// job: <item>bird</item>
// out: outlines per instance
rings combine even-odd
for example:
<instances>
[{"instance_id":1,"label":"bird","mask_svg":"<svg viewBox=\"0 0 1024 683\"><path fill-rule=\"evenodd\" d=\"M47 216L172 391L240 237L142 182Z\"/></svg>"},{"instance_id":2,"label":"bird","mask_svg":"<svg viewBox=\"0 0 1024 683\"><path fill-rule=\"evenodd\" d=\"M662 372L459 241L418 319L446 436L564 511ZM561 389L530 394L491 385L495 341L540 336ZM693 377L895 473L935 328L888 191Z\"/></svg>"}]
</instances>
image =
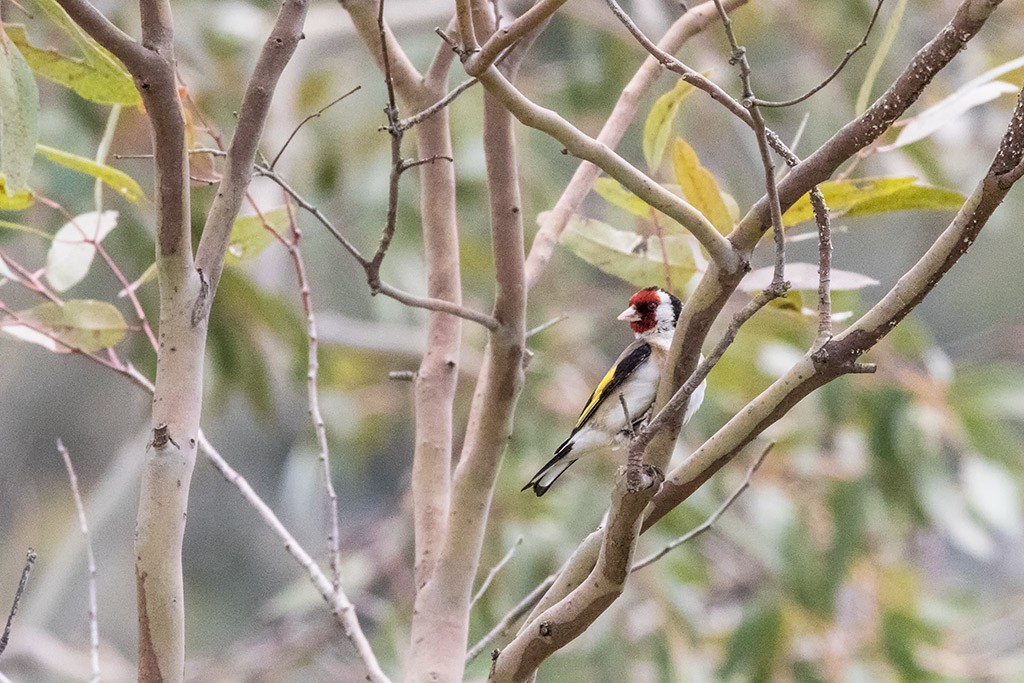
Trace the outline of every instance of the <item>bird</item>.
<instances>
[{"instance_id":1,"label":"bird","mask_svg":"<svg viewBox=\"0 0 1024 683\"><path fill-rule=\"evenodd\" d=\"M628 444L630 435L646 418L652 407L660 378L665 366L682 303L675 295L655 285L638 291L630 298L628 307L617 318L628 322L636 338L620 355L589 397L570 435L555 451L553 456L521 490L532 489L538 497L544 495L552 484L579 458L597 451L619 451ZM703 402L706 382L702 382L691 396L684 418L684 425ZM624 399L632 425L628 424L619 395Z\"/></svg>"}]
</instances>

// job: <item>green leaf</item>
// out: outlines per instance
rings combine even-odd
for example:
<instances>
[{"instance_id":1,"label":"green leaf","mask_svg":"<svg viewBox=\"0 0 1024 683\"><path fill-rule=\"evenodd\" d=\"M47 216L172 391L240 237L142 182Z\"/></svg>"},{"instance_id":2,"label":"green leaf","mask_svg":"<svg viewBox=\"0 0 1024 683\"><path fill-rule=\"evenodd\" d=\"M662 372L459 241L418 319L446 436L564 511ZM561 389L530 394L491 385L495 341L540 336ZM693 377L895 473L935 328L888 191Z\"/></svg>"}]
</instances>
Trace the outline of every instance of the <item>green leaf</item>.
<instances>
[{"instance_id":1,"label":"green leaf","mask_svg":"<svg viewBox=\"0 0 1024 683\"><path fill-rule=\"evenodd\" d=\"M96 246L117 226L118 211L105 211L100 214L92 212L79 215L60 228L54 237L47 255L46 276L52 288L58 292L63 292L79 283L88 273L97 250Z\"/></svg>"},{"instance_id":2,"label":"green leaf","mask_svg":"<svg viewBox=\"0 0 1024 683\"><path fill-rule=\"evenodd\" d=\"M665 149L669 140L672 126L680 105L694 90L693 86L680 78L672 89L657 99L645 120L642 143L644 156L650 170L655 171L660 167L664 156Z\"/></svg>"},{"instance_id":3,"label":"green leaf","mask_svg":"<svg viewBox=\"0 0 1024 683\"><path fill-rule=\"evenodd\" d=\"M602 177L594 181L593 189L609 203L622 209L633 215L644 218L650 218L652 210L651 206L622 186L619 182L612 178Z\"/></svg>"},{"instance_id":4,"label":"green leaf","mask_svg":"<svg viewBox=\"0 0 1024 683\"><path fill-rule=\"evenodd\" d=\"M134 281L130 283L128 287L124 288L118 292L118 298L123 298L127 296L130 291L137 291L141 286L157 279L157 265L155 262L150 264L140 276Z\"/></svg>"},{"instance_id":5,"label":"green leaf","mask_svg":"<svg viewBox=\"0 0 1024 683\"><path fill-rule=\"evenodd\" d=\"M721 233L727 233L733 227L733 221L716 179L707 168L702 165L695 151L684 139L678 137L674 140L672 160L676 178L687 200L711 222Z\"/></svg>"},{"instance_id":6,"label":"green leaf","mask_svg":"<svg viewBox=\"0 0 1024 683\"><path fill-rule=\"evenodd\" d=\"M651 206L613 179L609 178L598 178L594 184L594 190L603 198L611 204L625 210L630 214L647 220L647 224L653 229L659 227L664 230L665 234L690 235L691 233L676 221L665 214L652 208ZM682 189L678 184L662 183L661 187L681 198L685 198Z\"/></svg>"},{"instance_id":7,"label":"green leaf","mask_svg":"<svg viewBox=\"0 0 1024 683\"><path fill-rule=\"evenodd\" d=\"M885 32L870 63L858 94L855 106L855 114L860 115L867 109L872 89L883 64L894 43L896 37L899 31L907 4L907 0L899 0L887 23Z\"/></svg>"},{"instance_id":8,"label":"green leaf","mask_svg":"<svg viewBox=\"0 0 1024 683\"><path fill-rule=\"evenodd\" d=\"M919 664L916 649L919 644L937 645L940 636L935 629L913 615L895 611L887 611L882 614L881 642L888 660L899 673L899 679L910 683L925 681L940 680L939 676L926 670Z\"/></svg>"},{"instance_id":9,"label":"green leaf","mask_svg":"<svg viewBox=\"0 0 1024 683\"><path fill-rule=\"evenodd\" d=\"M917 179L913 177L893 178L867 178L825 182L819 186L833 216L856 216L918 209L927 210L954 210L959 208L965 200L962 195L952 190L917 184ZM808 195L804 195L783 214L783 222L788 227L813 219L813 212Z\"/></svg>"},{"instance_id":10,"label":"green leaf","mask_svg":"<svg viewBox=\"0 0 1024 683\"><path fill-rule=\"evenodd\" d=\"M0 220L0 229L4 229L32 234L43 238L47 240L51 240L54 238L49 234L36 228L29 226L4 220Z\"/></svg>"},{"instance_id":11,"label":"green leaf","mask_svg":"<svg viewBox=\"0 0 1024 683\"><path fill-rule=\"evenodd\" d=\"M281 234L291 224L287 209L281 208L269 211L263 212L262 216L246 216L237 218L233 224L225 259L226 263L237 263L254 258L275 239L274 233Z\"/></svg>"},{"instance_id":12,"label":"green leaf","mask_svg":"<svg viewBox=\"0 0 1024 683\"><path fill-rule=\"evenodd\" d=\"M926 524L928 519L918 492L917 475L928 454L923 446L920 433L914 429L910 415L911 408L909 398L905 393L893 388L887 388L865 394L861 399L868 431L868 441L871 455L870 464L873 487L880 492L891 509L901 509L907 512L915 523Z\"/></svg>"},{"instance_id":13,"label":"green leaf","mask_svg":"<svg viewBox=\"0 0 1024 683\"><path fill-rule=\"evenodd\" d=\"M110 303L93 300L69 300L62 305L52 302L47 302L16 314L16 319L5 320L0 326L5 332L24 341L38 344L54 352L61 353L81 352L92 353L113 346L122 340L127 329L127 324L119 310Z\"/></svg>"},{"instance_id":14,"label":"green leaf","mask_svg":"<svg viewBox=\"0 0 1024 683\"><path fill-rule=\"evenodd\" d=\"M240 391L255 409L266 415L272 413L270 358L266 341L268 332L286 344L296 363L305 359L306 345L305 326L293 307L281 297L261 289L239 267L224 268L209 320L208 340L214 391L221 398L233 391Z\"/></svg>"},{"instance_id":15,"label":"green leaf","mask_svg":"<svg viewBox=\"0 0 1024 683\"><path fill-rule=\"evenodd\" d=\"M33 0L47 18L72 40L82 57L67 56L55 51L36 48L30 44L22 26L5 25L8 36L22 49L31 67L40 75L72 90L85 99L102 104L120 104L133 106L141 103L141 98L130 75L120 61L95 41L77 25L55 0Z\"/></svg>"},{"instance_id":16,"label":"green leaf","mask_svg":"<svg viewBox=\"0 0 1024 683\"><path fill-rule=\"evenodd\" d=\"M1024 55L1004 63L967 82L950 95L921 113L907 119L895 142L886 149L892 149L904 146L928 137L944 125L972 108L993 100L1004 94L1017 92L1019 88L1016 84L994 80L1000 76L1024 67Z\"/></svg>"},{"instance_id":17,"label":"green leaf","mask_svg":"<svg viewBox=\"0 0 1024 683\"><path fill-rule=\"evenodd\" d=\"M578 217L574 217L568 222L560 242L582 259L606 273L618 277L639 287L655 284L668 285L675 289L683 289L692 276L704 272L707 264L691 236L672 235L644 237L635 233L618 230L603 222ZM662 240L666 248L663 253Z\"/></svg>"},{"instance_id":18,"label":"green leaf","mask_svg":"<svg viewBox=\"0 0 1024 683\"><path fill-rule=\"evenodd\" d=\"M762 604L748 607L742 621L731 637L727 646L720 676L721 681L737 675L743 681L768 681L773 679L772 674L785 640L785 629L784 618L780 607L776 604Z\"/></svg>"},{"instance_id":19,"label":"green leaf","mask_svg":"<svg viewBox=\"0 0 1024 683\"><path fill-rule=\"evenodd\" d=\"M39 153L53 163L91 176L100 180L131 202L138 204L145 198L143 191L137 182L123 171L81 156L50 147L42 144L37 144L36 149Z\"/></svg>"},{"instance_id":20,"label":"green leaf","mask_svg":"<svg viewBox=\"0 0 1024 683\"><path fill-rule=\"evenodd\" d=\"M16 198L14 204L23 203L38 137L39 98L35 81L29 68L22 55L5 34L0 33L0 174L4 180L3 193L9 198Z\"/></svg>"}]
</instances>

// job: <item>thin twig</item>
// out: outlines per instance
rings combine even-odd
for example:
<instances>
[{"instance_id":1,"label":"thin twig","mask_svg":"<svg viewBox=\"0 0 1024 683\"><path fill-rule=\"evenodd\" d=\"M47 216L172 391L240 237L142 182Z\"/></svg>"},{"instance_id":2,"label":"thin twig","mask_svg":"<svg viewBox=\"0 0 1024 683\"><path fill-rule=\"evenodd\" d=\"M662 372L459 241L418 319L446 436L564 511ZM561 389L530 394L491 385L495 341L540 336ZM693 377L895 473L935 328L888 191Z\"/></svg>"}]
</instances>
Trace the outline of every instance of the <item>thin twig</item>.
<instances>
[{"instance_id":1,"label":"thin twig","mask_svg":"<svg viewBox=\"0 0 1024 683\"><path fill-rule=\"evenodd\" d=\"M429 118L449 105L460 95L474 85L479 82L477 78L471 78L461 83L446 94L436 102L417 113L407 118L398 120L395 125L398 130L404 132Z\"/></svg>"},{"instance_id":2,"label":"thin twig","mask_svg":"<svg viewBox=\"0 0 1024 683\"><path fill-rule=\"evenodd\" d=\"M30 548L27 552L26 561L9 613L3 633L0 636L0 656L6 648L8 643L12 626L27 582L28 576L37 557L35 551Z\"/></svg>"},{"instance_id":3,"label":"thin twig","mask_svg":"<svg viewBox=\"0 0 1024 683\"><path fill-rule=\"evenodd\" d=\"M753 103L758 106L767 107L788 107L805 101L828 85L831 81L835 79L846 66L854 55L867 45L868 39L882 7L884 0L878 0L864 35L856 46L846 51L844 58L826 79L801 96L786 101L771 101L754 98Z\"/></svg>"},{"instance_id":4,"label":"thin twig","mask_svg":"<svg viewBox=\"0 0 1024 683\"><path fill-rule=\"evenodd\" d=\"M401 155L401 149L403 130L398 127L399 120L394 83L391 67L384 13L385 0L378 0L378 10L377 21L382 59L382 67L388 98L387 104L384 110L388 124L386 129L391 138L391 148L392 162L389 180L388 199L385 226L382 232L380 242L367 270L367 278L371 289L376 293L380 280L379 273L381 264L396 231L398 195L401 176L405 169L405 162Z\"/></svg>"},{"instance_id":5,"label":"thin twig","mask_svg":"<svg viewBox=\"0 0 1024 683\"><path fill-rule=\"evenodd\" d=\"M650 555L638 561L631 567L630 572L635 572L657 561L679 546L707 532L718 520L722 515L740 496L750 486L753 475L758 470L768 454L774 446L774 441L765 448L749 468L741 484L708 518L697 527L668 543L664 547Z\"/></svg>"},{"instance_id":6,"label":"thin twig","mask_svg":"<svg viewBox=\"0 0 1024 683\"><path fill-rule=\"evenodd\" d=\"M88 591L90 643L90 656L91 676L90 683L99 683L100 677L98 615L98 608L96 588L97 569L84 507L78 484L78 480L73 467L69 453L61 439L57 439L56 446L63 460L67 472L79 522L80 529L83 536L88 570Z\"/></svg>"},{"instance_id":7,"label":"thin twig","mask_svg":"<svg viewBox=\"0 0 1024 683\"><path fill-rule=\"evenodd\" d=\"M273 169L280 158L294 138L304 125L313 119L318 118L329 109L362 88L359 84L347 92L333 100L315 112L304 117L290 134L278 152L273 158L268 165L269 168Z\"/></svg>"},{"instance_id":8,"label":"thin twig","mask_svg":"<svg viewBox=\"0 0 1024 683\"><path fill-rule=\"evenodd\" d=\"M156 336L149 322L144 309L136 293L136 288L132 286L123 272L98 240L90 240L108 267L122 285L122 291L128 299L151 346L155 350L159 349Z\"/></svg>"},{"instance_id":9,"label":"thin twig","mask_svg":"<svg viewBox=\"0 0 1024 683\"><path fill-rule=\"evenodd\" d=\"M366 268L369 262L361 253L357 247L343 235L339 229L324 215L320 209L306 200L275 170L270 169L265 166L257 164L255 168L255 174L270 179L289 195L298 205L309 213L321 223L357 261L362 267Z\"/></svg>"},{"instance_id":10,"label":"thin twig","mask_svg":"<svg viewBox=\"0 0 1024 683\"><path fill-rule=\"evenodd\" d=\"M318 385L318 332L310 288L303 257L299 247L301 236L290 202L286 201L285 205L288 214L291 234L289 240L283 237L264 221L264 225L286 248L292 261L300 291L303 310L306 317L306 331L308 350L306 375L308 412L315 431L318 448L318 457L324 477L324 484L327 500L327 512L329 521L328 544L334 591L340 590L341 570L340 536L338 506L338 497L333 483L329 449L325 423L320 409Z\"/></svg>"},{"instance_id":11,"label":"thin twig","mask_svg":"<svg viewBox=\"0 0 1024 683\"><path fill-rule=\"evenodd\" d=\"M0 258L21 280L20 284L30 290L55 303L62 304L61 299L42 282L40 275L41 271L33 272L23 266L11 257L2 249L0 249Z\"/></svg>"},{"instance_id":12,"label":"thin twig","mask_svg":"<svg viewBox=\"0 0 1024 683\"><path fill-rule=\"evenodd\" d=\"M684 81L704 91L743 121L750 125L750 114L742 105L719 86L699 72L686 65L673 55L660 48L657 44L644 34L640 28L615 0L605 0L612 12L641 45L666 68L681 76Z\"/></svg>"},{"instance_id":13,"label":"thin twig","mask_svg":"<svg viewBox=\"0 0 1024 683\"><path fill-rule=\"evenodd\" d=\"M96 164L105 164L113 139L122 108L120 104L116 104L112 106L106 122L105 128L98 145L95 157ZM104 184L101 178L97 177L94 184L94 197L95 211L100 214L103 208L103 190Z\"/></svg>"},{"instance_id":14,"label":"thin twig","mask_svg":"<svg viewBox=\"0 0 1024 683\"><path fill-rule=\"evenodd\" d=\"M567 319L569 316L565 314L561 314L527 331L525 337L529 338L546 330L554 325Z\"/></svg>"},{"instance_id":15,"label":"thin twig","mask_svg":"<svg viewBox=\"0 0 1024 683\"><path fill-rule=\"evenodd\" d=\"M417 374L415 371L391 371L387 374L389 379L395 381L399 381L412 382L416 380Z\"/></svg>"},{"instance_id":16,"label":"thin twig","mask_svg":"<svg viewBox=\"0 0 1024 683\"><path fill-rule=\"evenodd\" d=\"M443 299L416 296L380 281L375 292L396 300L409 306L450 314L479 324L490 330L497 329L498 321L493 317ZM275 171L257 164L255 173L271 180L284 190L298 205L316 218L342 245L365 270L369 269L372 265L352 242L348 240L321 210L303 197Z\"/></svg>"},{"instance_id":17,"label":"thin twig","mask_svg":"<svg viewBox=\"0 0 1024 683\"><path fill-rule=\"evenodd\" d=\"M491 568L484 580L471 601L471 607L477 603L482 597L490 586L496 576L505 565L511 560L519 546L523 543L524 537L520 535L499 562Z\"/></svg>"},{"instance_id":18,"label":"thin twig","mask_svg":"<svg viewBox=\"0 0 1024 683\"><path fill-rule=\"evenodd\" d=\"M408 170L417 167L429 164L432 164L440 160L448 161L448 162L453 164L454 160L452 156L439 154L419 159L403 159L400 165L400 173L403 173Z\"/></svg>"},{"instance_id":19,"label":"thin twig","mask_svg":"<svg viewBox=\"0 0 1024 683\"><path fill-rule=\"evenodd\" d=\"M732 28L732 22L721 0L713 0L722 21L731 49L731 63L738 64L743 88L743 104L750 112L764 171L765 185L768 198L775 245L775 263L772 282L773 288L785 282L784 272L785 266L785 240L782 214L766 125L757 103L752 87L751 76L752 72L747 57L745 48L739 45Z\"/></svg>"},{"instance_id":20,"label":"thin twig","mask_svg":"<svg viewBox=\"0 0 1024 683\"><path fill-rule=\"evenodd\" d=\"M389 680L381 668L360 624L354 607L342 589L334 589L330 580L284 525L269 506L257 495L246 479L233 469L208 440L201 430L198 437L200 448L211 463L229 483L233 485L283 543L285 549L306 571L312 582L327 604L333 616L341 626L346 636L354 646L368 671L368 679L377 683L385 683Z\"/></svg>"},{"instance_id":21,"label":"thin twig","mask_svg":"<svg viewBox=\"0 0 1024 683\"><path fill-rule=\"evenodd\" d=\"M828 341L832 334L832 310L830 282L832 251L831 228L829 211L819 187L815 186L811 191L809 198L813 208L818 231L819 245L819 260L818 315L819 319L818 334L815 344L819 347Z\"/></svg>"},{"instance_id":22,"label":"thin twig","mask_svg":"<svg viewBox=\"0 0 1024 683\"><path fill-rule=\"evenodd\" d=\"M80 355L128 377L134 382L138 383L135 377L128 373L125 364L115 356L111 359L106 359L95 353L86 351L65 341L52 330L25 319L20 316L18 312L12 310L0 299L0 312L7 314L14 322L42 335L53 341L57 345L65 349L67 353Z\"/></svg>"},{"instance_id":23,"label":"thin twig","mask_svg":"<svg viewBox=\"0 0 1024 683\"><path fill-rule=\"evenodd\" d=\"M493 628L468 650L466 658L467 665L477 657L492 643L506 632L538 603L554 582L557 574L551 574L539 584L496 623Z\"/></svg>"}]
</instances>

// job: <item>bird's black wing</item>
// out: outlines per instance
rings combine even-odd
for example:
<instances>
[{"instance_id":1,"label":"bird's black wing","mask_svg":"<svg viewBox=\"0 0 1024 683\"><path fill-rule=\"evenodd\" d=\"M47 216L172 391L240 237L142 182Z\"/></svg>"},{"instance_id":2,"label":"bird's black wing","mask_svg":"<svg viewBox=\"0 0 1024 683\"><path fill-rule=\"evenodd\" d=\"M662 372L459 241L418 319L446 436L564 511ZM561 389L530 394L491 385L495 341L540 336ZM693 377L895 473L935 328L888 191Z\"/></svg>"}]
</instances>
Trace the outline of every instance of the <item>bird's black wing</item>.
<instances>
[{"instance_id":1,"label":"bird's black wing","mask_svg":"<svg viewBox=\"0 0 1024 683\"><path fill-rule=\"evenodd\" d=\"M613 396L615 392L623 383L651 354L651 345L645 341L639 341L627 348L597 386L585 405L572 432L574 434L582 428L598 408L609 396Z\"/></svg>"}]
</instances>

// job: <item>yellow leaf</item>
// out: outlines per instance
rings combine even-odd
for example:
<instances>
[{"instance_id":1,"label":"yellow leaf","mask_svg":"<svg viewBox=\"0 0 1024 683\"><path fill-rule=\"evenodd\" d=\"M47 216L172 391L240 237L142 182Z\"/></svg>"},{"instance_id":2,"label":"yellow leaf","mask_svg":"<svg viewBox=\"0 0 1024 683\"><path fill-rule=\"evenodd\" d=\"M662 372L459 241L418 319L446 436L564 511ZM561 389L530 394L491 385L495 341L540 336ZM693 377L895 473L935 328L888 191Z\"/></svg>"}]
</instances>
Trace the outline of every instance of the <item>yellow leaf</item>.
<instances>
[{"instance_id":1,"label":"yellow leaf","mask_svg":"<svg viewBox=\"0 0 1024 683\"><path fill-rule=\"evenodd\" d=\"M680 79L672 90L658 98L652 107L645 121L642 144L644 156L651 171L655 171L660 167L671 132L671 128L680 105L694 90L694 86Z\"/></svg>"},{"instance_id":2,"label":"yellow leaf","mask_svg":"<svg viewBox=\"0 0 1024 683\"><path fill-rule=\"evenodd\" d=\"M716 180L709 170L703 166L692 147L684 139L676 137L673 146L673 164L677 180L687 200L711 222L719 231L726 233L731 230L733 223L729 209L723 197Z\"/></svg>"},{"instance_id":3,"label":"yellow leaf","mask_svg":"<svg viewBox=\"0 0 1024 683\"><path fill-rule=\"evenodd\" d=\"M965 199L962 195L952 190L917 184L917 179L913 177L867 178L825 182L819 185L832 215L856 216L910 210L954 210L959 208ZM783 224L788 227L813 219L813 212L808 195L804 195L783 214Z\"/></svg>"}]
</instances>

